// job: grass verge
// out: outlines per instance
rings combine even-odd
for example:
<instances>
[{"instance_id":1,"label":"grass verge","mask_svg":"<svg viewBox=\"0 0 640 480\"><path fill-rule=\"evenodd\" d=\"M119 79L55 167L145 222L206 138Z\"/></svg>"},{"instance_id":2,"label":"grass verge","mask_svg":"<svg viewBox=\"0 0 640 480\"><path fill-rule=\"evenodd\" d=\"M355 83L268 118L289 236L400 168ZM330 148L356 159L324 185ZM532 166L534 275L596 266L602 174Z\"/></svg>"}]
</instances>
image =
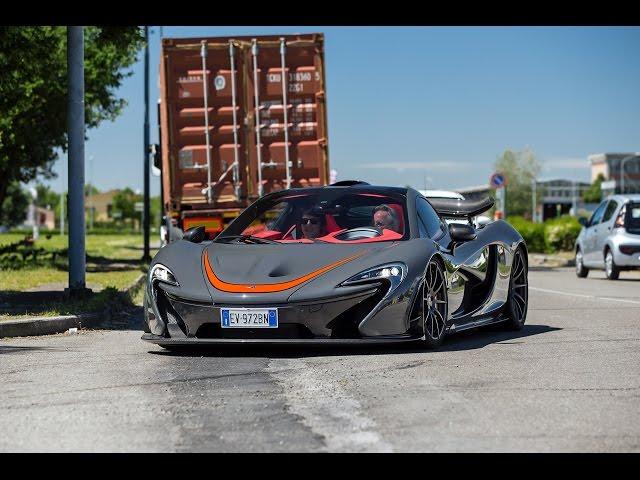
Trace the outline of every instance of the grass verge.
<instances>
[{"instance_id":1,"label":"grass verge","mask_svg":"<svg viewBox=\"0 0 640 480\"><path fill-rule=\"evenodd\" d=\"M83 299L65 300L62 293L68 282L68 259L64 255L50 260L43 254L44 260L28 261L20 268L0 268L0 321L22 318L28 316L54 316L104 311L108 307L112 309L125 308L133 305L132 298L123 295L123 290L129 286L147 270L147 265L140 261L143 252L142 235L122 234L124 235L87 235L86 240L87 265L86 284L94 292ZM48 252L59 251L67 248L68 236L52 235L48 238L43 233L34 246ZM24 234L0 234L0 246L11 244L24 239ZM151 249L151 256L156 253L158 249Z\"/></svg>"}]
</instances>

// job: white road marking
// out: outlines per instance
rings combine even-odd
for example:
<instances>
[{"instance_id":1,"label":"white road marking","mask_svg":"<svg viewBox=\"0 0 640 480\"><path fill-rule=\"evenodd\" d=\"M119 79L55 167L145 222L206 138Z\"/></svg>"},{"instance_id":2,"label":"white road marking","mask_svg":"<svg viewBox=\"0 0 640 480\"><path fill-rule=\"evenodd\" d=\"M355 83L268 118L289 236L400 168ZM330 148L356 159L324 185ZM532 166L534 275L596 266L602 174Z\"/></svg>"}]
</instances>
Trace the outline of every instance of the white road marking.
<instances>
[{"instance_id":1,"label":"white road marking","mask_svg":"<svg viewBox=\"0 0 640 480\"><path fill-rule=\"evenodd\" d=\"M267 370L283 388L287 404L291 412L301 417L304 423L315 433L323 437L326 445L326 450L332 452L393 452L392 446L381 438L376 431L376 423L365 415L359 402L346 393L340 384L333 370L306 360L301 368L299 360L291 359L272 360Z\"/></svg>"},{"instance_id":2,"label":"white road marking","mask_svg":"<svg viewBox=\"0 0 640 480\"><path fill-rule=\"evenodd\" d=\"M616 298L607 297L603 297L591 295L579 294L541 288L533 287L529 286L529 289L532 290L561 295L570 296L600 300L628 303L636 304L640 305L640 301L636 301Z\"/></svg>"}]
</instances>

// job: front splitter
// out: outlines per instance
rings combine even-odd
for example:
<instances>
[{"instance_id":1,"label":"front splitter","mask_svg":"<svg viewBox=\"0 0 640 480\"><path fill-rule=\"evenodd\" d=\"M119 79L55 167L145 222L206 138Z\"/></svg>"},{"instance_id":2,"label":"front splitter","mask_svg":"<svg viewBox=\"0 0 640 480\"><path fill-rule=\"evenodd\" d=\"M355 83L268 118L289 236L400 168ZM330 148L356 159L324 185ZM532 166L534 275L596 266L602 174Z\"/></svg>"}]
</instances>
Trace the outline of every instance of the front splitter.
<instances>
[{"instance_id":1,"label":"front splitter","mask_svg":"<svg viewBox=\"0 0 640 480\"><path fill-rule=\"evenodd\" d=\"M400 336L392 336L348 339L334 338L290 339L212 339L186 338L170 338L154 335L146 332L141 338L142 340L162 346L205 346L238 344L263 345L353 345L376 344L387 344L419 341L422 337L415 337L406 335Z\"/></svg>"}]
</instances>

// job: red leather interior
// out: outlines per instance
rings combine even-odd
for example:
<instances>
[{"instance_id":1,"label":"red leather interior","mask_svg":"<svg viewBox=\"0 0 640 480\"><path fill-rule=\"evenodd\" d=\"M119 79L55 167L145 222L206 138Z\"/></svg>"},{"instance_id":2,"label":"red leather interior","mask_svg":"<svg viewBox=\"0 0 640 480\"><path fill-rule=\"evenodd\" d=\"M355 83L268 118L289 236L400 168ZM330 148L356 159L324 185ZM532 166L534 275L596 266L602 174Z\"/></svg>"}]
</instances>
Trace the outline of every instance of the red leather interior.
<instances>
[{"instance_id":1,"label":"red leather interior","mask_svg":"<svg viewBox=\"0 0 640 480\"><path fill-rule=\"evenodd\" d=\"M331 214L325 214L326 231L328 234L342 230L341 227L339 227L334 218Z\"/></svg>"},{"instance_id":2,"label":"red leather interior","mask_svg":"<svg viewBox=\"0 0 640 480\"><path fill-rule=\"evenodd\" d=\"M280 239L282 235L282 232L270 230L263 230L265 231L258 232L252 235L258 238L261 238L275 240Z\"/></svg>"},{"instance_id":3,"label":"red leather interior","mask_svg":"<svg viewBox=\"0 0 640 480\"><path fill-rule=\"evenodd\" d=\"M399 224L399 229L401 233L404 232L404 215L403 208L398 204L389 204L390 207L394 209L397 215L398 220Z\"/></svg>"}]
</instances>

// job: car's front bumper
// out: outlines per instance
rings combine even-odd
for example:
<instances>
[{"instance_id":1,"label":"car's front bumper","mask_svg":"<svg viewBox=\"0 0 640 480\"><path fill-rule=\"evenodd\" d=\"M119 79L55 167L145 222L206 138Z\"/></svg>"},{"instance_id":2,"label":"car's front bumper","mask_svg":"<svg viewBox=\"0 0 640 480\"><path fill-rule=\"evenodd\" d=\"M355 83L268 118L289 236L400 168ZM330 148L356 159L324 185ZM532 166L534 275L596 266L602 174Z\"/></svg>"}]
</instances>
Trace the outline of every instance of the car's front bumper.
<instances>
[{"instance_id":1,"label":"car's front bumper","mask_svg":"<svg viewBox=\"0 0 640 480\"><path fill-rule=\"evenodd\" d=\"M357 343L361 340L399 341L414 340L422 335L422 329L408 321L410 291L398 297L386 299L385 295L387 290L379 285L369 285L343 296L310 302L297 302L273 304L226 304L188 300L176 295L176 288L170 293L157 286L147 286L145 300L145 340L157 343L187 344L236 343L281 343L285 342L318 343L334 343L344 340L346 344ZM278 308L278 328L223 328L221 324L221 309L237 307Z\"/></svg>"},{"instance_id":2,"label":"car's front bumper","mask_svg":"<svg viewBox=\"0 0 640 480\"><path fill-rule=\"evenodd\" d=\"M408 342L414 342L419 340L423 337L409 335L387 336L360 338L316 338L306 339L300 338L278 339L277 338L267 339L235 338L195 338L191 337L177 338L165 337L146 333L141 336L142 340L162 346L181 346L190 347L238 344L251 345L328 345L338 346L359 345L390 344Z\"/></svg>"}]
</instances>

